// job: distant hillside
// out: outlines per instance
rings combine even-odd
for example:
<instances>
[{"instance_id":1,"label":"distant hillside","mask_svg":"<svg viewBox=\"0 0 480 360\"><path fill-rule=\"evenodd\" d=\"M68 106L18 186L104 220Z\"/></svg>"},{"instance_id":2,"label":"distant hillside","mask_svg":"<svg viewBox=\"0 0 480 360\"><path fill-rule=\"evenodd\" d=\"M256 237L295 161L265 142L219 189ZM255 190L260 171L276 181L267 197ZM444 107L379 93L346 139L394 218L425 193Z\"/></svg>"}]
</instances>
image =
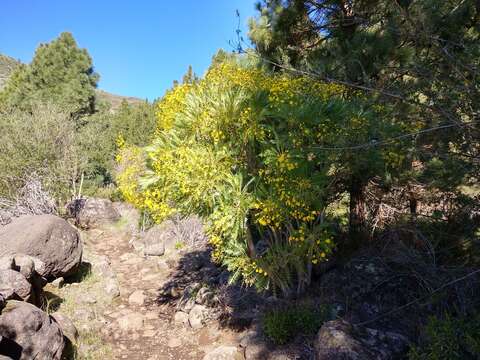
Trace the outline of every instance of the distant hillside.
<instances>
[{"instance_id":1,"label":"distant hillside","mask_svg":"<svg viewBox=\"0 0 480 360\"><path fill-rule=\"evenodd\" d=\"M127 103L132 105L134 104L138 104L144 102L144 100L137 98L118 95L112 94L99 89L96 90L97 99L101 102L106 102L110 104L111 105L111 109L115 111L119 108L122 102L122 101L126 101Z\"/></svg>"},{"instance_id":2,"label":"distant hillside","mask_svg":"<svg viewBox=\"0 0 480 360\"><path fill-rule=\"evenodd\" d=\"M0 90L2 89L6 81L13 71L13 70L21 63L16 60L8 56L0 54Z\"/></svg>"},{"instance_id":3,"label":"distant hillside","mask_svg":"<svg viewBox=\"0 0 480 360\"><path fill-rule=\"evenodd\" d=\"M130 104L136 104L141 103L145 100L133 97L129 97L118 95L112 94L99 89L97 89L97 99L101 102L106 102L110 104L113 111L117 110L121 104L124 100ZM14 70L20 63L20 62L11 57L1 54L0 55L0 90L2 89L6 82L8 78Z\"/></svg>"}]
</instances>

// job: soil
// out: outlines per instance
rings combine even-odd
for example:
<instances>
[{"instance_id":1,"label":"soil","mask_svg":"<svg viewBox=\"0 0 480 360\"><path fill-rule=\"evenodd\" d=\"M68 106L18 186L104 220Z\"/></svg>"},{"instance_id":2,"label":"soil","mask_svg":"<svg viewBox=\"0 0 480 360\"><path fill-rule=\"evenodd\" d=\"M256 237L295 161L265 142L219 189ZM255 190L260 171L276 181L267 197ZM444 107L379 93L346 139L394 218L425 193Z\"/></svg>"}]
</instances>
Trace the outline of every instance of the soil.
<instances>
[{"instance_id":1,"label":"soil","mask_svg":"<svg viewBox=\"0 0 480 360\"><path fill-rule=\"evenodd\" d=\"M133 249L129 241L131 237L128 232L106 227L107 228L90 230L85 233L85 249L93 258L97 255L107 256L111 261L110 265L118 280L120 295L103 313L105 327L101 330L104 343L110 345L114 359L140 359L144 360L171 359L202 359L208 351L223 345L237 346L245 332L237 332L221 326L217 321L209 321L201 329L195 330L187 324L176 324L173 320L176 309L169 304L159 304L158 299L162 286L170 280L182 255L187 249L162 257L145 257Z\"/></svg>"}]
</instances>

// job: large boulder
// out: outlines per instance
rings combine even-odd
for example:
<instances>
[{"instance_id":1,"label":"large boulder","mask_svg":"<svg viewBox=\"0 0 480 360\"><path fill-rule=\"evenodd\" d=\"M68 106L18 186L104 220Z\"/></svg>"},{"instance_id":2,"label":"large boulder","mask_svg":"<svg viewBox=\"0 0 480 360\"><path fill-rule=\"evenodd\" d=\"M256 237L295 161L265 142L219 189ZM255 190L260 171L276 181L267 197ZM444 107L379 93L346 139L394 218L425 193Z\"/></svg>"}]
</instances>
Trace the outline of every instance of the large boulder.
<instances>
[{"instance_id":1,"label":"large boulder","mask_svg":"<svg viewBox=\"0 0 480 360\"><path fill-rule=\"evenodd\" d=\"M31 304L18 301L10 300L0 314L0 332L1 344L5 344L5 346L0 346L0 354L4 355L13 359L26 360L34 359L39 360L60 360L65 346L65 342L63 334L56 321L43 311Z\"/></svg>"},{"instance_id":2,"label":"large boulder","mask_svg":"<svg viewBox=\"0 0 480 360\"><path fill-rule=\"evenodd\" d=\"M17 255L21 254L31 256L36 263L35 270L42 276L48 279L52 279L63 276L64 277L73 274L77 269L81 262L82 254L82 245L78 231L67 222L61 218L53 215L27 215L15 219L10 223L0 228L0 256Z\"/></svg>"},{"instance_id":3,"label":"large boulder","mask_svg":"<svg viewBox=\"0 0 480 360\"><path fill-rule=\"evenodd\" d=\"M373 359L378 360L382 360L403 359L408 348L408 340L403 336L396 333L382 331L359 326L355 326L344 320L334 320L326 323L322 326L318 333L314 343L316 356L316 360L334 360L338 359L353 360Z\"/></svg>"},{"instance_id":4,"label":"large boulder","mask_svg":"<svg viewBox=\"0 0 480 360\"><path fill-rule=\"evenodd\" d=\"M120 219L120 215L113 205L111 201L107 199L93 198L87 199L82 199L83 201L76 215L76 219L77 225L81 227L86 229L93 228L97 226L112 223L117 221Z\"/></svg>"}]
</instances>

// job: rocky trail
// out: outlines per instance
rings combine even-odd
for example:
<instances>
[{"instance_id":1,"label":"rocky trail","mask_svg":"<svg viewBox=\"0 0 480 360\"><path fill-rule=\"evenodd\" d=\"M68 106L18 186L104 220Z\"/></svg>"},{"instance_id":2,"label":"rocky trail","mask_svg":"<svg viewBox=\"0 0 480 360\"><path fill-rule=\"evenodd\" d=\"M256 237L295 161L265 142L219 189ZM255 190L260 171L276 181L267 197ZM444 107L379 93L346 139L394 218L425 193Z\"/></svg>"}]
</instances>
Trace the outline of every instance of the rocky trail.
<instances>
[{"instance_id":1,"label":"rocky trail","mask_svg":"<svg viewBox=\"0 0 480 360\"><path fill-rule=\"evenodd\" d=\"M196 330L183 323L175 323L174 318L174 312L169 305L159 305L156 300L159 295L159 289L169 278L174 268L175 261L172 256L167 260L154 257L145 257L134 252L128 238L122 234L96 230L87 233L89 239L85 245L92 255L101 256L107 256L111 261L110 265L118 280L120 293L120 297L116 299L114 305L103 313L106 324L103 332L107 343L111 345L114 359L202 359L206 353L218 346L237 346L239 335L234 333L218 329L214 323Z\"/></svg>"},{"instance_id":2,"label":"rocky trail","mask_svg":"<svg viewBox=\"0 0 480 360\"><path fill-rule=\"evenodd\" d=\"M185 288L194 296L201 292L210 300L213 295L200 287L209 282L208 277L218 278L220 271L210 261L204 250L180 242L175 234L169 233L170 239L165 239L165 230L158 231L153 237L153 248L161 246L160 256L147 256L143 238L132 236L138 217L133 209L123 204L116 204L123 216L118 221L91 227L81 232L84 246L84 275L77 280L69 281L59 288L49 284L46 289L52 298L58 300L58 305L53 308L58 312L66 312L79 329L80 337L78 352L80 358L99 358L152 360L157 359L244 359L239 343L246 333L221 326L212 314L213 309L199 304L193 299L181 299L180 304L172 300L182 294ZM92 336L102 338L93 339L92 344L87 341ZM165 299L173 301L160 301Z\"/></svg>"}]
</instances>

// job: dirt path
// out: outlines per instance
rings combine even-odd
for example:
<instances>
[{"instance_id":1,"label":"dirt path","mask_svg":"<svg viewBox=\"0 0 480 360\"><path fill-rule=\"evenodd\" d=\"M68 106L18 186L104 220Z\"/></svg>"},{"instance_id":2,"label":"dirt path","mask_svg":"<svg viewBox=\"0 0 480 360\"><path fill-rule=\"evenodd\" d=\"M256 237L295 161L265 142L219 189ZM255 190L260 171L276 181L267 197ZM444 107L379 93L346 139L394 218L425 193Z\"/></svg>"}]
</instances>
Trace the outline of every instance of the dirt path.
<instances>
[{"instance_id":1,"label":"dirt path","mask_svg":"<svg viewBox=\"0 0 480 360\"><path fill-rule=\"evenodd\" d=\"M178 260L179 256L161 257L145 257L135 251L129 243L129 236L126 232L113 228L97 229L86 232L85 241L86 252L92 257L105 256L110 260L110 266L117 278L120 294L110 305L105 306L104 310L100 317L104 325L101 330L104 342L110 345L113 359L139 359L143 360L166 359L203 359L205 353L221 345L238 345L242 334L226 329L220 329L215 322L209 322L199 329L195 330L187 324L177 323L173 320L175 311L171 306L158 304L159 289L169 279Z\"/></svg>"}]
</instances>

